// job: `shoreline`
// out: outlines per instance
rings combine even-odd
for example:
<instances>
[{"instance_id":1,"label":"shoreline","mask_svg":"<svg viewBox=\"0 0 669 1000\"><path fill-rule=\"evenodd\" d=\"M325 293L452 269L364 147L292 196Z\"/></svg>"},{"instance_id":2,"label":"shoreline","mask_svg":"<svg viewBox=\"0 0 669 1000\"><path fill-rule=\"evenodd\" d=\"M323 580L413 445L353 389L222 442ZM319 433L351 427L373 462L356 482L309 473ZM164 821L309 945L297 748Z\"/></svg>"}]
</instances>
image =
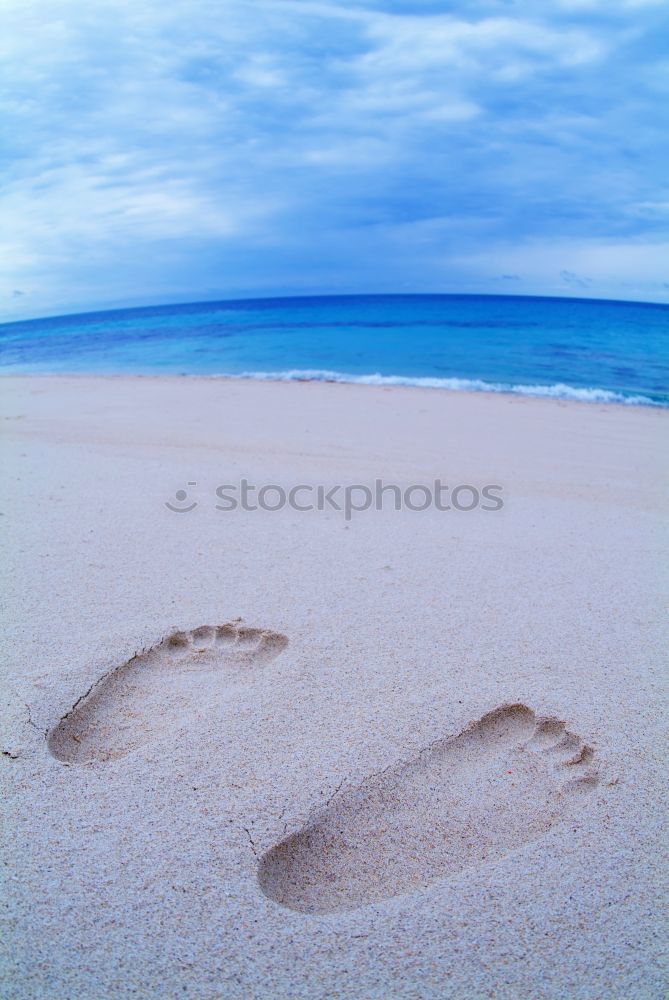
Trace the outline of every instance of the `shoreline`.
<instances>
[{"instance_id":1,"label":"shoreline","mask_svg":"<svg viewBox=\"0 0 669 1000\"><path fill-rule=\"evenodd\" d=\"M389 390L420 390L455 396L486 397L542 401L561 405L576 404L589 407L660 411L669 410L669 404L640 396L625 397L610 390L590 388L581 390L570 386L564 386L573 395L548 392L520 391L522 386L496 389L493 383L479 383L486 388L455 387L447 384L437 386L438 379L404 376L350 376L338 372L342 377L333 378L301 376L294 373L204 373L74 372L17 373L0 370L0 379L12 380L39 379L58 379L143 380L147 381L196 380L213 382L328 385L351 386ZM578 393L612 395L618 398L579 398ZM474 384L479 380L459 379L444 379L444 383L455 381ZM536 386L537 389L563 388L562 382L553 386ZM523 385L522 390L536 387Z\"/></svg>"}]
</instances>

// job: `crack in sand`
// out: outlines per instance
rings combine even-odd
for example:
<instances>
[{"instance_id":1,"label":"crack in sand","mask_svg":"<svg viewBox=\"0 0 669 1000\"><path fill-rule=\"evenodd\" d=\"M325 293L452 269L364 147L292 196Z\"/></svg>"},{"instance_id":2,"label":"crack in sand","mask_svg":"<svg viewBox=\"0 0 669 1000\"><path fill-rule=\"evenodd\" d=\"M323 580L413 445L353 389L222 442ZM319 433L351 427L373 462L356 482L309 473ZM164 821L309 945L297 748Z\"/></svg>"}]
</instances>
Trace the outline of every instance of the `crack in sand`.
<instances>
[{"instance_id":1,"label":"crack in sand","mask_svg":"<svg viewBox=\"0 0 669 1000\"><path fill-rule=\"evenodd\" d=\"M241 828L245 831L248 837L251 848L253 853L256 860L260 860L257 851L255 844L249 829L246 827Z\"/></svg>"}]
</instances>

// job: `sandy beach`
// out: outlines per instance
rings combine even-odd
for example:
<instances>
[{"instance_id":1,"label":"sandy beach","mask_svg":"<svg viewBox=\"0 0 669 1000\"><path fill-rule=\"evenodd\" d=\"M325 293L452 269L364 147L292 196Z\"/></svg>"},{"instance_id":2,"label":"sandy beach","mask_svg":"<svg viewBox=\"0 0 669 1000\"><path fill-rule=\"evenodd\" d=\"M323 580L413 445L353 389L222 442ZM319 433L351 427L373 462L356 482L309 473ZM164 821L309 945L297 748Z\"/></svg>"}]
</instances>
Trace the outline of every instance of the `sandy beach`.
<instances>
[{"instance_id":1,"label":"sandy beach","mask_svg":"<svg viewBox=\"0 0 669 1000\"><path fill-rule=\"evenodd\" d=\"M665 410L418 389L203 378L199 377L3 377L1 410L6 472L0 509L6 547L3 766L7 821L3 997L66 998L436 998L631 1000L664 996L668 979L662 965L665 785L667 483L661 473L669 416ZM500 487L501 509L358 510L222 510L219 486L249 484L312 487L443 484Z\"/></svg>"}]
</instances>

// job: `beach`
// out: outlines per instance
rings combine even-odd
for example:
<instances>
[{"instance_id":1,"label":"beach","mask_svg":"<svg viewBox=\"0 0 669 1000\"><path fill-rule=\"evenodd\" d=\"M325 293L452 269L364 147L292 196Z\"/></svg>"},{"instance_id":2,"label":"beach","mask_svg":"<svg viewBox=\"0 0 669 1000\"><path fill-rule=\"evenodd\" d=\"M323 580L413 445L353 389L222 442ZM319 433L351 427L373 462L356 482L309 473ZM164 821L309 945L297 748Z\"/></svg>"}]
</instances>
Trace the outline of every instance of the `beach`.
<instances>
[{"instance_id":1,"label":"beach","mask_svg":"<svg viewBox=\"0 0 669 1000\"><path fill-rule=\"evenodd\" d=\"M667 483L662 471L669 416L665 409L419 388L193 377L80 376L3 377L1 411L6 471L0 508L7 550L3 755L8 823L4 997L357 998L657 998L667 987L662 961L665 783ZM307 485L301 500L338 487L398 486L403 506L361 509L229 509L218 488ZM405 491L437 482L461 489L459 509L409 509ZM503 505L481 503L485 486L495 486ZM282 493L266 491L267 507Z\"/></svg>"}]
</instances>

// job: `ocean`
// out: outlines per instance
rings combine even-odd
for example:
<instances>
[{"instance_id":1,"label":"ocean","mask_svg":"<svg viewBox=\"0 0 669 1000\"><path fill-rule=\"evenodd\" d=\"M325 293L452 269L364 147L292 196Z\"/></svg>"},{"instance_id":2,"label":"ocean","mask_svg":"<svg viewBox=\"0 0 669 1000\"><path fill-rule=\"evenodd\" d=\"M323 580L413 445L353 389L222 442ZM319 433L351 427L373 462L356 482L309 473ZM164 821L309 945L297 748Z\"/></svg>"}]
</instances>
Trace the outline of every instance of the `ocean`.
<instances>
[{"instance_id":1,"label":"ocean","mask_svg":"<svg viewBox=\"0 0 669 1000\"><path fill-rule=\"evenodd\" d=\"M630 405L669 406L669 305L575 299L476 295L372 295L258 299L157 306L54 317L0 325L0 371L5 374L70 373L232 375L258 379L314 380L421 386L459 390L501 392Z\"/></svg>"}]
</instances>

